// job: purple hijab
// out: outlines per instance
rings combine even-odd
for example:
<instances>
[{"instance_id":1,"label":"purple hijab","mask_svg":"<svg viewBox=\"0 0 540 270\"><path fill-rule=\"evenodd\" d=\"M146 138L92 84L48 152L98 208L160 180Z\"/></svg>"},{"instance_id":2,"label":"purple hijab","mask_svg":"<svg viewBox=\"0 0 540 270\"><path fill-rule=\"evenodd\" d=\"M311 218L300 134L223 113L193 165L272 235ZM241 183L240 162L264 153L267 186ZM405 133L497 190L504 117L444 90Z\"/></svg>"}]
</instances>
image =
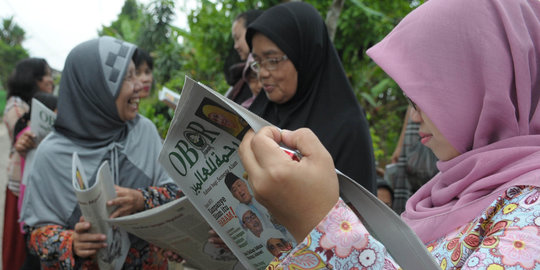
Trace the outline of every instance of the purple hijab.
<instances>
[{"instance_id":1,"label":"purple hijab","mask_svg":"<svg viewBox=\"0 0 540 270\"><path fill-rule=\"evenodd\" d=\"M419 190L407 203L406 211L402 216L425 243L439 238L476 218L495 200L509 188L518 185L540 186L540 1L536 0L431 0L418 8L406 17L385 39L368 51L368 55L388 74L396 81L403 90L424 112L458 151L463 154L448 161L437 163L441 172Z\"/></svg>"}]
</instances>

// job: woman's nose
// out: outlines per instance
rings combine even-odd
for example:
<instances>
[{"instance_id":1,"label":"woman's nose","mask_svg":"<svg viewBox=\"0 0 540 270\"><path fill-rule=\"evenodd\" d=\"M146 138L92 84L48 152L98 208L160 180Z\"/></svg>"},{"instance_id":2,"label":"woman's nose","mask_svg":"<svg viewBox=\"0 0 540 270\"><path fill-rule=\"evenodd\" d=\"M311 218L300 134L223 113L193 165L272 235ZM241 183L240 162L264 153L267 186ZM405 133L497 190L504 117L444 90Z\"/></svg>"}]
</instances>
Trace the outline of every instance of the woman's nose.
<instances>
[{"instance_id":1,"label":"woman's nose","mask_svg":"<svg viewBox=\"0 0 540 270\"><path fill-rule=\"evenodd\" d=\"M416 109L411 106L409 106L410 108L410 119L415 122L422 122L422 118L418 107L417 107L418 109Z\"/></svg>"},{"instance_id":2,"label":"woman's nose","mask_svg":"<svg viewBox=\"0 0 540 270\"><path fill-rule=\"evenodd\" d=\"M142 82L140 81L142 80L135 80L134 87L134 91L137 92L141 91L143 86Z\"/></svg>"},{"instance_id":3,"label":"woman's nose","mask_svg":"<svg viewBox=\"0 0 540 270\"><path fill-rule=\"evenodd\" d=\"M259 80L261 80L261 78L265 78L269 77L270 73L266 68L262 68L262 66L259 70L258 75Z\"/></svg>"}]
</instances>

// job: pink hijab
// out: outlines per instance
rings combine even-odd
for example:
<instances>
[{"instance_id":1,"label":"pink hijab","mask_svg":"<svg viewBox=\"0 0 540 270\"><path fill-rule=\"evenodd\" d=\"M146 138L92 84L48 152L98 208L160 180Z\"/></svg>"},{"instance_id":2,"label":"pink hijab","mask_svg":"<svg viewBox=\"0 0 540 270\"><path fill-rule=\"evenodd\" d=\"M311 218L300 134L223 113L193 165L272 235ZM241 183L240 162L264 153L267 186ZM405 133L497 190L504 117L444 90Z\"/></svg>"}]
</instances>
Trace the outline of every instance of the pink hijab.
<instances>
[{"instance_id":1,"label":"pink hijab","mask_svg":"<svg viewBox=\"0 0 540 270\"><path fill-rule=\"evenodd\" d=\"M403 90L428 116L454 147L462 154L451 160L437 163L441 172L419 190L407 203L406 211L402 216L425 243L439 238L476 218L495 200L509 188L518 185L540 186L540 0L431 0L418 8L406 17L385 39L368 51L368 55L388 74L396 81Z\"/></svg>"}]
</instances>

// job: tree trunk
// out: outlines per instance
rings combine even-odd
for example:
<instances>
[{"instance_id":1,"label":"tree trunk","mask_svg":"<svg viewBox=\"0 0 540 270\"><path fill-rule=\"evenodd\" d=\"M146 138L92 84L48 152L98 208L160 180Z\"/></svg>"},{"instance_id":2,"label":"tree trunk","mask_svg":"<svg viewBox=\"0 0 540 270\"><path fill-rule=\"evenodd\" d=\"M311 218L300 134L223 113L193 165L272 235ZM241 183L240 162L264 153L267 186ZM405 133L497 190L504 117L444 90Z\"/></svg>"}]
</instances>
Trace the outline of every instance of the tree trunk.
<instances>
[{"instance_id":1,"label":"tree trunk","mask_svg":"<svg viewBox=\"0 0 540 270\"><path fill-rule=\"evenodd\" d=\"M333 42L336 32L338 19L339 17L344 4L345 0L333 0L333 2L327 14L326 21L328 32L330 38Z\"/></svg>"}]
</instances>

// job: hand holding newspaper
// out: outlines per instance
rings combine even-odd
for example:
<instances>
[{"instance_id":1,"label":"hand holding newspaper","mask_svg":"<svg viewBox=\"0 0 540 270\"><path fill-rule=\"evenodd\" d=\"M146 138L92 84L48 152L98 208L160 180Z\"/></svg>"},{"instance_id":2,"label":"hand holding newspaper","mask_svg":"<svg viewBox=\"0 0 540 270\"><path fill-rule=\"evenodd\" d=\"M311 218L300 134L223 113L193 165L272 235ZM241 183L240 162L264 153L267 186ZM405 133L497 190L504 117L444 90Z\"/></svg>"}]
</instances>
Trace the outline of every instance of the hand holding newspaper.
<instances>
[{"instance_id":1,"label":"hand holding newspaper","mask_svg":"<svg viewBox=\"0 0 540 270\"><path fill-rule=\"evenodd\" d=\"M72 162L72 181L76 196L83 216L91 225L89 233L98 233L106 235L107 247L99 250L96 257L100 269L111 269L118 270L122 268L124 262L130 247L130 243L127 232L117 227L109 225L107 221L111 213L115 210L114 207L107 206L106 202L116 197L116 194L109 166L107 161L102 163L97 172L96 178L94 183L90 183L86 177L85 172L77 153L74 152Z\"/></svg>"}]
</instances>

